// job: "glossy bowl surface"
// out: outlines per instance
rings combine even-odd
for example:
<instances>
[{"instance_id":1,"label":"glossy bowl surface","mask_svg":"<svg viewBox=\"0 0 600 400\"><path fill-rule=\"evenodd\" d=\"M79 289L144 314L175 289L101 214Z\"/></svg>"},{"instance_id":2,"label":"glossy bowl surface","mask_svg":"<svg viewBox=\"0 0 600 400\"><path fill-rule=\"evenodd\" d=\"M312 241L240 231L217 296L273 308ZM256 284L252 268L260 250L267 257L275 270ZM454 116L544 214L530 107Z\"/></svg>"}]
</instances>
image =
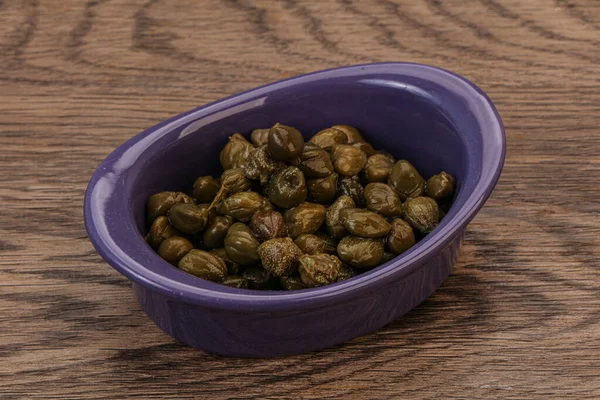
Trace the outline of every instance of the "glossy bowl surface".
<instances>
[{"instance_id":1,"label":"glossy bowl surface","mask_svg":"<svg viewBox=\"0 0 600 400\"><path fill-rule=\"evenodd\" d=\"M456 260L466 227L490 195L500 175L505 156L505 137L501 119L489 98L471 82L451 72L430 66L408 63L379 63L338 68L308 74L253 89L181 114L144 131L119 147L104 160L92 177L86 193L84 212L86 226L90 239L100 255L118 271L130 279L143 309L160 328L182 342L221 355L259 357L301 353L327 347L370 332L392 321L416 306L437 289L450 272ZM426 178L444 169L457 178L457 188L453 206L437 228L410 250L387 263L347 281L318 288L286 292L263 292L230 288L194 277L164 262L143 240L145 201L150 194L163 190L189 190L197 176L220 173L218 155L230 135L236 132L247 134L253 129L272 126L276 121L297 127L307 138L321 129L336 124L355 125L376 149L384 149L413 163Z\"/></svg>"}]
</instances>

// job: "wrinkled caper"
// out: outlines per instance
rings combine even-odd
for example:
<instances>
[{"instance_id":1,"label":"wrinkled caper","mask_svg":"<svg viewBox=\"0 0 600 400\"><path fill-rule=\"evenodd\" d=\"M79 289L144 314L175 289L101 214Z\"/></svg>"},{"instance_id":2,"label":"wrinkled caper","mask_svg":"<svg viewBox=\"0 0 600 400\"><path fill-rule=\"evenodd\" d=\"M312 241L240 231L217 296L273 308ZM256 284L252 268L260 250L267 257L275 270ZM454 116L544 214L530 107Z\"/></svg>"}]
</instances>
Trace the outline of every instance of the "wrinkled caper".
<instances>
[{"instance_id":1,"label":"wrinkled caper","mask_svg":"<svg viewBox=\"0 0 600 400\"><path fill-rule=\"evenodd\" d=\"M177 265L179 269L201 278L214 282L218 282L227 276L227 268L223 260L215 255L205 251L196 249L192 249L182 258Z\"/></svg>"},{"instance_id":2,"label":"wrinkled caper","mask_svg":"<svg viewBox=\"0 0 600 400\"><path fill-rule=\"evenodd\" d=\"M158 253L160 257L171 264L176 265L189 251L193 249L192 243L188 239L181 237L177 236L173 236L166 239L159 245L158 249Z\"/></svg>"},{"instance_id":3,"label":"wrinkled caper","mask_svg":"<svg viewBox=\"0 0 600 400\"><path fill-rule=\"evenodd\" d=\"M149 231L145 238L145 239L150 246L155 249L166 239L170 237L174 236L178 234L177 230L172 226L166 216L158 216L154 221L151 226Z\"/></svg>"},{"instance_id":4,"label":"wrinkled caper","mask_svg":"<svg viewBox=\"0 0 600 400\"><path fill-rule=\"evenodd\" d=\"M227 233L229 229L233 223L233 219L228 216L216 216L213 220L207 227L204 232L203 237L203 244L208 248L218 248L223 246L224 240Z\"/></svg>"},{"instance_id":5,"label":"wrinkled caper","mask_svg":"<svg viewBox=\"0 0 600 400\"><path fill-rule=\"evenodd\" d=\"M363 141L359 141L352 144L352 146L357 148L361 150L368 157L369 157L375 154L375 151L373 147L368 143Z\"/></svg>"},{"instance_id":6,"label":"wrinkled caper","mask_svg":"<svg viewBox=\"0 0 600 400\"><path fill-rule=\"evenodd\" d=\"M364 207L365 203L364 192L364 188L360 183L358 177L339 177L337 185L337 191L338 195L347 195L351 197L355 203L357 207Z\"/></svg>"},{"instance_id":7,"label":"wrinkled caper","mask_svg":"<svg viewBox=\"0 0 600 400\"><path fill-rule=\"evenodd\" d=\"M284 290L297 290L306 288L306 286L302 281L301 277L298 275L293 275L291 276L283 276L279 278L280 287Z\"/></svg>"},{"instance_id":8,"label":"wrinkled caper","mask_svg":"<svg viewBox=\"0 0 600 400\"><path fill-rule=\"evenodd\" d=\"M327 128L320 131L312 137L309 141L317 145L328 152L331 148L337 144L347 144L348 140L348 137L345 132L335 128Z\"/></svg>"},{"instance_id":9,"label":"wrinkled caper","mask_svg":"<svg viewBox=\"0 0 600 400\"><path fill-rule=\"evenodd\" d=\"M394 158L384 154L374 154L367 159L367 163L361 174L365 181L370 182L387 182L395 162Z\"/></svg>"},{"instance_id":10,"label":"wrinkled caper","mask_svg":"<svg viewBox=\"0 0 600 400\"><path fill-rule=\"evenodd\" d=\"M295 238L305 233L315 233L323 223L326 213L325 207L319 204L305 202L285 212L284 219L289 236Z\"/></svg>"},{"instance_id":11,"label":"wrinkled caper","mask_svg":"<svg viewBox=\"0 0 600 400\"><path fill-rule=\"evenodd\" d=\"M193 186L193 196L198 203L209 203L213 201L219 190L221 185L220 185L219 181L215 179L211 176L203 176L198 178L195 182Z\"/></svg>"},{"instance_id":12,"label":"wrinkled caper","mask_svg":"<svg viewBox=\"0 0 600 400\"><path fill-rule=\"evenodd\" d=\"M309 254L326 253L333 253L336 251L336 247L333 247L327 242L318 236L313 234L302 234L295 239L294 242L301 249L303 253Z\"/></svg>"},{"instance_id":13,"label":"wrinkled caper","mask_svg":"<svg viewBox=\"0 0 600 400\"><path fill-rule=\"evenodd\" d=\"M227 215L239 221L247 222L251 219L253 214L265 206L264 198L255 192L248 191L246 192L240 192L232 195L224 199L217 207L217 212Z\"/></svg>"},{"instance_id":14,"label":"wrinkled caper","mask_svg":"<svg viewBox=\"0 0 600 400\"><path fill-rule=\"evenodd\" d=\"M398 194L387 184L379 182L375 182L373 183L369 183L364 189L364 193L366 204L366 208L372 211L374 211L386 217L399 217L403 214L402 204Z\"/></svg>"},{"instance_id":15,"label":"wrinkled caper","mask_svg":"<svg viewBox=\"0 0 600 400\"><path fill-rule=\"evenodd\" d=\"M421 176L411 163L405 160L401 160L396 163L392 169L388 179L388 183L399 195L402 200L415 197L422 196L424 192L425 182Z\"/></svg>"},{"instance_id":16,"label":"wrinkled caper","mask_svg":"<svg viewBox=\"0 0 600 400\"><path fill-rule=\"evenodd\" d=\"M240 192L249 190L251 187L251 182L245 175L245 171L241 168L233 168L224 171L221 176L220 181L222 186L226 192L226 195L231 195Z\"/></svg>"},{"instance_id":17,"label":"wrinkled caper","mask_svg":"<svg viewBox=\"0 0 600 400\"><path fill-rule=\"evenodd\" d=\"M221 284L235 288L243 289L247 289L249 284L248 280L245 278L241 276L236 275L232 275L226 277L220 282Z\"/></svg>"},{"instance_id":18,"label":"wrinkled caper","mask_svg":"<svg viewBox=\"0 0 600 400\"><path fill-rule=\"evenodd\" d=\"M427 196L439 202L450 197L454 190L454 183L455 181L453 176L443 171L442 172L429 178L426 183L426 192Z\"/></svg>"},{"instance_id":19,"label":"wrinkled caper","mask_svg":"<svg viewBox=\"0 0 600 400\"><path fill-rule=\"evenodd\" d=\"M439 210L436 201L428 197L421 197L411 198L404 203L404 219L416 230L421 233L429 233L438 225L439 219Z\"/></svg>"},{"instance_id":20,"label":"wrinkled caper","mask_svg":"<svg viewBox=\"0 0 600 400\"><path fill-rule=\"evenodd\" d=\"M347 142L348 144L352 144L357 142L364 141L364 140L361 135L357 129L351 126L347 125L335 125L331 127L338 130L339 130L345 133L347 137Z\"/></svg>"},{"instance_id":21,"label":"wrinkled caper","mask_svg":"<svg viewBox=\"0 0 600 400\"><path fill-rule=\"evenodd\" d=\"M269 144L268 143L268 137L270 129L266 128L267 129L257 129L253 130L250 136L252 144L257 147L265 145Z\"/></svg>"},{"instance_id":22,"label":"wrinkled caper","mask_svg":"<svg viewBox=\"0 0 600 400\"><path fill-rule=\"evenodd\" d=\"M269 182L266 191L267 195L270 201L279 207L284 208L292 208L305 201L307 194L307 189L304 174L296 167L292 166L276 172Z\"/></svg>"},{"instance_id":23,"label":"wrinkled caper","mask_svg":"<svg viewBox=\"0 0 600 400\"><path fill-rule=\"evenodd\" d=\"M351 145L343 144L337 144L332 149L331 158L335 171L341 175L346 176L353 176L359 173L365 166L367 162L367 156L363 151Z\"/></svg>"},{"instance_id":24,"label":"wrinkled caper","mask_svg":"<svg viewBox=\"0 0 600 400\"><path fill-rule=\"evenodd\" d=\"M314 143L310 142L306 143L302 152L299 156L292 161L304 174L306 178L323 178L331 175L333 171L333 167L329 153Z\"/></svg>"},{"instance_id":25,"label":"wrinkled caper","mask_svg":"<svg viewBox=\"0 0 600 400\"><path fill-rule=\"evenodd\" d=\"M222 259L225 263L227 267L228 273L230 275L237 275L240 269L239 265L235 263L231 260L228 257L225 248L221 247L222 248L218 248L210 250L209 252Z\"/></svg>"},{"instance_id":26,"label":"wrinkled caper","mask_svg":"<svg viewBox=\"0 0 600 400\"><path fill-rule=\"evenodd\" d=\"M239 222L233 224L226 235L224 242L224 247L228 258L239 265L249 265L257 263L260 259L257 252L258 247L260 243L254 236L247 225Z\"/></svg>"},{"instance_id":27,"label":"wrinkled caper","mask_svg":"<svg viewBox=\"0 0 600 400\"><path fill-rule=\"evenodd\" d=\"M306 183L308 192L308 196L307 196L309 200L320 204L328 204L332 202L335 198L336 193L337 189L337 185L338 175L335 173L333 173L328 176L324 178L314 179L307 180Z\"/></svg>"},{"instance_id":28,"label":"wrinkled caper","mask_svg":"<svg viewBox=\"0 0 600 400\"><path fill-rule=\"evenodd\" d=\"M342 195L326 210L326 223L327 229L330 235L337 239L341 238L348 233L347 232L340 218L340 211L343 209L353 208L357 206L354 201L350 196L346 195Z\"/></svg>"},{"instance_id":29,"label":"wrinkled caper","mask_svg":"<svg viewBox=\"0 0 600 400\"><path fill-rule=\"evenodd\" d=\"M321 253L322 254L304 255L300 256L300 265L298 270L303 283L309 287L314 287L332 283L336 281L342 265L339 259L333 255Z\"/></svg>"},{"instance_id":30,"label":"wrinkled caper","mask_svg":"<svg viewBox=\"0 0 600 400\"><path fill-rule=\"evenodd\" d=\"M176 204L184 203L189 204L193 204L193 199L189 196L180 192L164 191L166 192L160 192L150 196L147 205L147 215L149 221L153 221L159 216L166 215L171 208Z\"/></svg>"},{"instance_id":31,"label":"wrinkled caper","mask_svg":"<svg viewBox=\"0 0 600 400\"><path fill-rule=\"evenodd\" d=\"M252 150L247 157L243 168L247 177L251 179L258 180L264 185L268 182L270 175L278 169L282 169L283 164L274 160L271 156L266 146L262 146Z\"/></svg>"},{"instance_id":32,"label":"wrinkled caper","mask_svg":"<svg viewBox=\"0 0 600 400\"><path fill-rule=\"evenodd\" d=\"M209 215L209 210L206 208L200 207L194 204L180 203L175 205L169 210L168 215L170 221L173 226L184 233L191 234L197 233L202 231L208 223Z\"/></svg>"},{"instance_id":33,"label":"wrinkled caper","mask_svg":"<svg viewBox=\"0 0 600 400\"><path fill-rule=\"evenodd\" d=\"M381 240L377 239L362 238L354 236L346 236L339 242L337 250L338 255L343 262L360 269L372 268L380 264L382 258L384 253L384 246Z\"/></svg>"},{"instance_id":34,"label":"wrinkled caper","mask_svg":"<svg viewBox=\"0 0 600 400\"><path fill-rule=\"evenodd\" d=\"M290 237L286 237L284 238L277 238L268 240L262 243L258 248L258 253L264 268L273 276L278 277L289 275L297 269L298 263L298 259L303 253Z\"/></svg>"},{"instance_id":35,"label":"wrinkled caper","mask_svg":"<svg viewBox=\"0 0 600 400\"><path fill-rule=\"evenodd\" d=\"M388 234L391 228L390 224L386 221L384 217L375 212L363 209L355 208L347 208L340 211L340 219L344 227L353 235L365 238L376 238L384 236Z\"/></svg>"},{"instance_id":36,"label":"wrinkled caper","mask_svg":"<svg viewBox=\"0 0 600 400\"><path fill-rule=\"evenodd\" d=\"M241 135L237 133L230 137L228 142L220 153L220 161L223 168L225 170L232 168L238 168L243 166L251 150L255 147Z\"/></svg>"},{"instance_id":37,"label":"wrinkled caper","mask_svg":"<svg viewBox=\"0 0 600 400\"><path fill-rule=\"evenodd\" d=\"M278 281L264 269L259 267L250 267L243 270L242 277L248 281L248 288L258 290L275 290L278 286Z\"/></svg>"},{"instance_id":38,"label":"wrinkled caper","mask_svg":"<svg viewBox=\"0 0 600 400\"><path fill-rule=\"evenodd\" d=\"M270 129L268 137L268 149L270 153L275 160L284 161L288 160L301 154L304 146L304 140L302 134L296 129L292 127L277 123Z\"/></svg>"},{"instance_id":39,"label":"wrinkled caper","mask_svg":"<svg viewBox=\"0 0 600 400\"><path fill-rule=\"evenodd\" d=\"M279 212L270 210L258 210L252 217L250 224L250 228L252 232L258 240L263 241L280 237L283 237L287 235L287 230L285 225L283 216Z\"/></svg>"},{"instance_id":40,"label":"wrinkled caper","mask_svg":"<svg viewBox=\"0 0 600 400\"><path fill-rule=\"evenodd\" d=\"M392 221L391 226L391 230L386 238L386 244L388 249L395 254L398 255L412 247L416 242L412 227L406 222L398 218Z\"/></svg>"}]
</instances>

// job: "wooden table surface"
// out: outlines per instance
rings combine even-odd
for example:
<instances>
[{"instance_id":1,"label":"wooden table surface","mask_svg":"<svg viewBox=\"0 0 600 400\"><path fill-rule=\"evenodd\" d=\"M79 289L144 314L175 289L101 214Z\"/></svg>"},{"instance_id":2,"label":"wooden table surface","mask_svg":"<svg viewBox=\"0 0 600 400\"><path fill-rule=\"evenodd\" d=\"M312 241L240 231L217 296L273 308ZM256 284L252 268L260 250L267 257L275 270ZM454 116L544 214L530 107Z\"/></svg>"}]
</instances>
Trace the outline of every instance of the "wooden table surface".
<instances>
[{"instance_id":1,"label":"wooden table surface","mask_svg":"<svg viewBox=\"0 0 600 400\"><path fill-rule=\"evenodd\" d=\"M0 0L0 398L126 398L315 398L600 398L600 3L596 0L259 1L111 0ZM128 138L168 117L213 100L275 80L327 67L388 60L413 61L437 65L460 73L482 87L495 102L506 125L508 146L505 170L492 197L468 229L465 246L453 273L431 298L404 317L374 333L327 350L299 356L260 360L220 358L179 344L154 325L141 310L127 281L97 255L86 235L82 219L82 203L87 181L102 159Z\"/></svg>"}]
</instances>

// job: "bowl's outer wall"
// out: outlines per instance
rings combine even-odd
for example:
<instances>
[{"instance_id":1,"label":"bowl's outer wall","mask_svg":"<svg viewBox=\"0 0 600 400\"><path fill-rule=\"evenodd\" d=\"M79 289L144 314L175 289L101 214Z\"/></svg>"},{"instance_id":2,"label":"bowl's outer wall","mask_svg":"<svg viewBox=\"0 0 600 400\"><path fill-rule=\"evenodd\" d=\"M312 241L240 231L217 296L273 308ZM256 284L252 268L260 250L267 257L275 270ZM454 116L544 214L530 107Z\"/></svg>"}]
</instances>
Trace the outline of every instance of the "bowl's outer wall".
<instances>
[{"instance_id":1,"label":"bowl's outer wall","mask_svg":"<svg viewBox=\"0 0 600 400\"><path fill-rule=\"evenodd\" d=\"M303 353L329 347L373 331L406 313L419 304L434 292L449 274L457 258L463 237L462 232L433 259L400 280L391 282L361 296L324 307L308 308L296 311L272 313L268 312L253 313L217 310L181 302L135 283L133 285L137 297L145 312L160 328L181 342L208 352L225 356L248 357L268 357Z\"/></svg>"}]
</instances>

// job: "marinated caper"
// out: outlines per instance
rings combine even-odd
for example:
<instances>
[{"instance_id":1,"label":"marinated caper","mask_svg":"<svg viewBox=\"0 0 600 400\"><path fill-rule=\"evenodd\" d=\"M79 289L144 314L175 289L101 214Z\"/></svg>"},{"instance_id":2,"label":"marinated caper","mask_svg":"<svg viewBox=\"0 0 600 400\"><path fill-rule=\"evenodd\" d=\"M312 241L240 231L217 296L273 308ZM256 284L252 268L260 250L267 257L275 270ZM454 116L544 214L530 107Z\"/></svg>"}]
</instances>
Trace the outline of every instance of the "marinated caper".
<instances>
[{"instance_id":1,"label":"marinated caper","mask_svg":"<svg viewBox=\"0 0 600 400\"><path fill-rule=\"evenodd\" d=\"M155 249L166 239L170 237L174 236L178 234L177 230L172 226L166 216L158 216L154 221L151 226L149 231L145 239L150 246Z\"/></svg>"},{"instance_id":2,"label":"marinated caper","mask_svg":"<svg viewBox=\"0 0 600 400\"><path fill-rule=\"evenodd\" d=\"M308 191L308 196L311 201L321 204L328 204L332 202L335 198L337 187L338 174L333 173L328 176L323 178L306 180L308 181L306 183Z\"/></svg>"},{"instance_id":3,"label":"marinated caper","mask_svg":"<svg viewBox=\"0 0 600 400\"><path fill-rule=\"evenodd\" d=\"M343 265L338 274L337 278L337 282L339 282L344 281L353 277L357 275L359 273L354 268L347 266Z\"/></svg>"},{"instance_id":4,"label":"marinated caper","mask_svg":"<svg viewBox=\"0 0 600 400\"><path fill-rule=\"evenodd\" d=\"M250 224L250 228L252 232L258 240L263 241L280 237L283 237L287 235L287 230L285 225L283 216L279 212L270 210L267 211L263 210L259 210L253 215Z\"/></svg>"},{"instance_id":5,"label":"marinated caper","mask_svg":"<svg viewBox=\"0 0 600 400\"><path fill-rule=\"evenodd\" d=\"M183 232L189 234L193 234L203 231L208 222L209 216L209 210L198 206L194 204L180 203L172 206L168 213L169 220L174 227Z\"/></svg>"},{"instance_id":6,"label":"marinated caper","mask_svg":"<svg viewBox=\"0 0 600 400\"><path fill-rule=\"evenodd\" d=\"M221 284L235 288L243 289L247 289L249 285L249 283L247 279L241 276L236 275L232 275L226 277L220 282Z\"/></svg>"},{"instance_id":7,"label":"marinated caper","mask_svg":"<svg viewBox=\"0 0 600 400\"><path fill-rule=\"evenodd\" d=\"M341 238L347 234L347 232L340 218L340 211L344 209L351 209L356 207L355 203L351 197L347 195L342 195L326 210L326 223L327 229L330 235L337 239Z\"/></svg>"},{"instance_id":8,"label":"marinated caper","mask_svg":"<svg viewBox=\"0 0 600 400\"><path fill-rule=\"evenodd\" d=\"M315 233L320 227L324 221L326 213L325 207L319 204L305 202L285 212L284 218L289 237L295 238L306 233Z\"/></svg>"},{"instance_id":9,"label":"marinated caper","mask_svg":"<svg viewBox=\"0 0 600 400\"><path fill-rule=\"evenodd\" d=\"M367 162L367 156L363 151L351 145L343 144L338 144L333 147L331 157L335 171L341 175L346 176L353 176L359 173L365 166Z\"/></svg>"},{"instance_id":10,"label":"marinated caper","mask_svg":"<svg viewBox=\"0 0 600 400\"><path fill-rule=\"evenodd\" d=\"M284 208L291 208L296 206L305 201L307 194L307 189L304 174L296 167L292 166L276 172L269 182L266 191L267 195L270 201L279 207Z\"/></svg>"},{"instance_id":11,"label":"marinated caper","mask_svg":"<svg viewBox=\"0 0 600 400\"><path fill-rule=\"evenodd\" d=\"M408 199L404 204L404 218L414 229L421 233L429 233L439 224L439 210L436 201L428 197L417 197Z\"/></svg>"},{"instance_id":12,"label":"marinated caper","mask_svg":"<svg viewBox=\"0 0 600 400\"><path fill-rule=\"evenodd\" d=\"M357 177L341 177L338 179L337 190L338 195L347 195L351 197L355 203L357 207L364 207L365 203L364 192L364 188L360 183Z\"/></svg>"},{"instance_id":13,"label":"marinated caper","mask_svg":"<svg viewBox=\"0 0 600 400\"><path fill-rule=\"evenodd\" d=\"M335 125L331 127L338 130L339 130L343 132L347 135L347 142L348 144L352 144L358 142L364 141L364 140L361 135L357 129L351 126L347 125Z\"/></svg>"},{"instance_id":14,"label":"marinated caper","mask_svg":"<svg viewBox=\"0 0 600 400\"><path fill-rule=\"evenodd\" d=\"M295 239L294 242L302 251L302 252L307 254L328 253L333 253L337 250L335 247L331 247L328 242L317 236L313 234L302 234Z\"/></svg>"},{"instance_id":15,"label":"marinated caper","mask_svg":"<svg viewBox=\"0 0 600 400\"><path fill-rule=\"evenodd\" d=\"M266 146L262 146L252 150L247 157L243 168L247 177L251 179L258 180L264 185L268 182L270 175L278 169L282 169L283 164L274 160L271 156Z\"/></svg>"},{"instance_id":16,"label":"marinated caper","mask_svg":"<svg viewBox=\"0 0 600 400\"><path fill-rule=\"evenodd\" d=\"M195 182L193 186L193 196L198 203L209 203L213 201L219 190L221 185L220 185L219 181L215 179L211 176L203 176L198 178Z\"/></svg>"},{"instance_id":17,"label":"marinated caper","mask_svg":"<svg viewBox=\"0 0 600 400\"><path fill-rule=\"evenodd\" d=\"M240 192L249 190L251 187L251 181L247 178L243 169L241 168L233 168L224 171L221 176L221 185L225 190L227 195L231 195Z\"/></svg>"},{"instance_id":18,"label":"marinated caper","mask_svg":"<svg viewBox=\"0 0 600 400\"><path fill-rule=\"evenodd\" d=\"M375 151L373 147L368 143L363 141L359 141L352 144L352 146L357 148L361 150L368 157L369 157L375 154Z\"/></svg>"},{"instance_id":19,"label":"marinated caper","mask_svg":"<svg viewBox=\"0 0 600 400\"><path fill-rule=\"evenodd\" d=\"M268 129L257 129L253 130L250 136L252 144L257 147L265 145L269 144L268 143L268 137L270 129L266 128Z\"/></svg>"},{"instance_id":20,"label":"marinated caper","mask_svg":"<svg viewBox=\"0 0 600 400\"><path fill-rule=\"evenodd\" d=\"M249 267L244 270L241 276L248 281L248 289L265 290L273 290L277 288L278 281L264 269L259 267Z\"/></svg>"},{"instance_id":21,"label":"marinated caper","mask_svg":"<svg viewBox=\"0 0 600 400\"><path fill-rule=\"evenodd\" d=\"M177 265L179 269L201 278L214 282L218 282L227 276L227 268L223 260L215 255L205 251L196 249L192 249L183 257L181 259Z\"/></svg>"},{"instance_id":22,"label":"marinated caper","mask_svg":"<svg viewBox=\"0 0 600 400\"><path fill-rule=\"evenodd\" d=\"M160 257L171 264L176 265L189 251L193 249L192 243L188 239L181 237L177 236L173 236L166 239L159 245L158 249L158 253Z\"/></svg>"},{"instance_id":23,"label":"marinated caper","mask_svg":"<svg viewBox=\"0 0 600 400\"><path fill-rule=\"evenodd\" d=\"M217 207L217 212L227 215L239 221L245 222L249 222L255 212L263 208L265 204L264 198L255 192L248 191L246 192L240 192L232 195L224 199Z\"/></svg>"},{"instance_id":24,"label":"marinated caper","mask_svg":"<svg viewBox=\"0 0 600 400\"><path fill-rule=\"evenodd\" d=\"M251 265L259 262L260 258L257 252L258 247L260 243L254 236L247 225L239 222L233 224L226 235L224 242L224 247L228 258L239 265Z\"/></svg>"},{"instance_id":25,"label":"marinated caper","mask_svg":"<svg viewBox=\"0 0 600 400\"><path fill-rule=\"evenodd\" d=\"M241 167L243 166L250 152L255 147L241 135L237 133L230 137L228 142L221 152L220 155L220 161L224 170Z\"/></svg>"},{"instance_id":26,"label":"marinated caper","mask_svg":"<svg viewBox=\"0 0 600 400\"><path fill-rule=\"evenodd\" d=\"M336 256L328 254L320 253L322 254L304 255L300 256L300 265L298 270L303 283L309 287L315 287L335 282L341 269L342 264Z\"/></svg>"},{"instance_id":27,"label":"marinated caper","mask_svg":"<svg viewBox=\"0 0 600 400\"><path fill-rule=\"evenodd\" d=\"M396 163L392 169L387 183L397 192L402 200L415 197L422 196L424 192L425 182L414 166L405 160L401 160Z\"/></svg>"},{"instance_id":28,"label":"marinated caper","mask_svg":"<svg viewBox=\"0 0 600 400\"><path fill-rule=\"evenodd\" d=\"M373 183L369 183L364 189L364 193L366 204L366 208L372 211L374 211L386 217L399 217L403 214L402 204L398 194L387 184L379 182L375 182Z\"/></svg>"},{"instance_id":29,"label":"marinated caper","mask_svg":"<svg viewBox=\"0 0 600 400\"><path fill-rule=\"evenodd\" d=\"M309 141L317 145L328 152L331 148L337 144L347 144L348 140L348 137L345 132L335 128L328 128L320 131L312 137Z\"/></svg>"},{"instance_id":30,"label":"marinated caper","mask_svg":"<svg viewBox=\"0 0 600 400\"><path fill-rule=\"evenodd\" d=\"M275 160L284 161L288 160L301 154L304 146L304 140L302 134L296 129L292 127L277 123L270 129L268 137L268 149L270 153Z\"/></svg>"},{"instance_id":31,"label":"marinated caper","mask_svg":"<svg viewBox=\"0 0 600 400\"><path fill-rule=\"evenodd\" d=\"M218 248L223 246L224 240L226 236L229 229L233 223L233 219L228 216L216 216L213 220L208 226L205 230L203 236L203 244L208 248Z\"/></svg>"},{"instance_id":32,"label":"marinated caper","mask_svg":"<svg viewBox=\"0 0 600 400\"><path fill-rule=\"evenodd\" d=\"M439 202L450 197L454 190L454 183L455 181L453 176L443 171L442 172L429 178L426 183L426 192L427 196Z\"/></svg>"},{"instance_id":33,"label":"marinated caper","mask_svg":"<svg viewBox=\"0 0 600 400\"><path fill-rule=\"evenodd\" d=\"M391 224L391 230L386 238L386 244L388 249L395 254L398 255L412 247L416 242L412 227L406 222L400 219L394 219Z\"/></svg>"},{"instance_id":34,"label":"marinated caper","mask_svg":"<svg viewBox=\"0 0 600 400\"><path fill-rule=\"evenodd\" d=\"M230 275L237 275L240 269L240 266L228 258L225 248L221 247L222 248L218 248L210 250L209 252L222 259L225 263L227 267L228 273Z\"/></svg>"},{"instance_id":35,"label":"marinated caper","mask_svg":"<svg viewBox=\"0 0 600 400\"><path fill-rule=\"evenodd\" d=\"M361 174L365 181L370 182L387 182L395 162L394 158L384 154L374 154L367 159L367 163Z\"/></svg>"},{"instance_id":36,"label":"marinated caper","mask_svg":"<svg viewBox=\"0 0 600 400\"><path fill-rule=\"evenodd\" d=\"M166 215L171 208L176 204L184 203L187 204L193 204L193 199L189 196L180 192L165 191L150 196L147 205L147 215L150 222L155 220L159 216Z\"/></svg>"},{"instance_id":37,"label":"marinated caper","mask_svg":"<svg viewBox=\"0 0 600 400\"><path fill-rule=\"evenodd\" d=\"M354 236L345 236L339 243L337 249L338 255L342 261L356 268L363 269L372 268L380 264L382 258L384 253L384 246L381 240L377 239L362 238Z\"/></svg>"},{"instance_id":38,"label":"marinated caper","mask_svg":"<svg viewBox=\"0 0 600 400\"><path fill-rule=\"evenodd\" d=\"M291 276L283 276L279 278L280 287L284 290L297 290L306 288L306 286L302 281L301 277L298 275L293 275Z\"/></svg>"},{"instance_id":39,"label":"marinated caper","mask_svg":"<svg viewBox=\"0 0 600 400\"><path fill-rule=\"evenodd\" d=\"M305 144L304 148L300 156L293 160L292 162L299 167L304 174L306 178L323 178L331 175L333 171L333 167L329 153L314 143L309 142Z\"/></svg>"},{"instance_id":40,"label":"marinated caper","mask_svg":"<svg viewBox=\"0 0 600 400\"><path fill-rule=\"evenodd\" d=\"M290 237L286 237L284 238L278 238L267 240L258 247L258 253L264 268L273 276L278 277L289 275L297 269L298 263L298 259L303 253Z\"/></svg>"},{"instance_id":41,"label":"marinated caper","mask_svg":"<svg viewBox=\"0 0 600 400\"><path fill-rule=\"evenodd\" d=\"M388 234L391 228L390 224L386 221L384 217L375 212L363 209L353 208L348 208L341 210L339 215L343 225L352 235L365 238L376 238L384 236Z\"/></svg>"}]
</instances>

